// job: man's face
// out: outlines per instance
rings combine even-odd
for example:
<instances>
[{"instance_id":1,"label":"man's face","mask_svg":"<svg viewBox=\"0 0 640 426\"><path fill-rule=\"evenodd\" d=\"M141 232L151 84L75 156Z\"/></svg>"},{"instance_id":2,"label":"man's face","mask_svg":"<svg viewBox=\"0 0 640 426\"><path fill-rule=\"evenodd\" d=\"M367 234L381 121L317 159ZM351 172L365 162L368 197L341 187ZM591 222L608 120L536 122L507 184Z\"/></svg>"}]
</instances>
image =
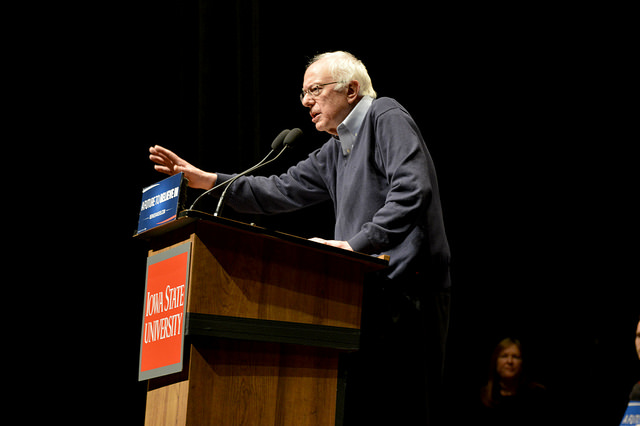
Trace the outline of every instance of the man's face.
<instances>
[{"instance_id":1,"label":"man's face","mask_svg":"<svg viewBox=\"0 0 640 426\"><path fill-rule=\"evenodd\" d=\"M309 94L305 95L302 101L304 106L310 108L310 114L317 130L327 132L335 136L337 135L337 127L347 116L352 108L347 96L347 88L339 91L334 90L333 83L323 87L321 93L316 97ZM305 72L303 83L303 90L308 90L319 84L329 83L334 81L328 69L326 61L321 60L312 64Z\"/></svg>"}]
</instances>

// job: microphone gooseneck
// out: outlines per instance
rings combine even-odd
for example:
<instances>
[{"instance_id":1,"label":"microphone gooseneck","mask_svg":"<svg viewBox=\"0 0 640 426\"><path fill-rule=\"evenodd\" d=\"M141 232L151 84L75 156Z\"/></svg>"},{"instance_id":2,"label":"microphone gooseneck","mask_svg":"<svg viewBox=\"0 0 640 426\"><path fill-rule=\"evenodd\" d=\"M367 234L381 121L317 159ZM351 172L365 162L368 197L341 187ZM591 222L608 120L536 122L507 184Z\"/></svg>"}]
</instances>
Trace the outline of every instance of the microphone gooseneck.
<instances>
[{"instance_id":1,"label":"microphone gooseneck","mask_svg":"<svg viewBox=\"0 0 640 426\"><path fill-rule=\"evenodd\" d=\"M284 132L281 133L272 144L272 153L281 143L285 147L272 159L266 162L264 160L252 168L236 176L225 183L228 183L220 198L215 211L214 216L219 216L223 207L225 196L234 181L254 170L277 160L287 148L293 147L298 138L303 134L300 128L295 128L288 132L280 143L278 139L282 136Z\"/></svg>"},{"instance_id":2,"label":"microphone gooseneck","mask_svg":"<svg viewBox=\"0 0 640 426\"><path fill-rule=\"evenodd\" d=\"M286 149L292 147L296 140L302 135L302 131L297 128L290 131L288 129L281 131L271 144L271 150L259 163L247 170L220 184L215 186L202 194L194 201L190 208L191 211L201 199L215 190L225 186L224 190L220 197L218 204L215 211L214 216L219 216L223 206L226 194L232 183L239 178L252 172L259 168L271 163L279 158ZM281 146L285 147L272 159L267 161L271 154L280 148Z\"/></svg>"}]
</instances>

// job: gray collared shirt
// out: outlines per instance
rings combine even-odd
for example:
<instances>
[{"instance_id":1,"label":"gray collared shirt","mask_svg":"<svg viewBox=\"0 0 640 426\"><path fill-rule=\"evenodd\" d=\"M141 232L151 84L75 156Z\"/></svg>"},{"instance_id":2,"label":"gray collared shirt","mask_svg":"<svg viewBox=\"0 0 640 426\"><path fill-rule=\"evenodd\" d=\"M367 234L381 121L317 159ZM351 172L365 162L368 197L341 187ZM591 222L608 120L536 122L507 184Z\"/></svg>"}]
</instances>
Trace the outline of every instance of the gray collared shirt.
<instances>
[{"instance_id":1,"label":"gray collared shirt","mask_svg":"<svg viewBox=\"0 0 640 426\"><path fill-rule=\"evenodd\" d=\"M352 149L359 130L366 115L373 101L373 98L369 96L364 96L358 103L341 124L337 128L340 143L341 143L343 155L345 156L349 155Z\"/></svg>"}]
</instances>

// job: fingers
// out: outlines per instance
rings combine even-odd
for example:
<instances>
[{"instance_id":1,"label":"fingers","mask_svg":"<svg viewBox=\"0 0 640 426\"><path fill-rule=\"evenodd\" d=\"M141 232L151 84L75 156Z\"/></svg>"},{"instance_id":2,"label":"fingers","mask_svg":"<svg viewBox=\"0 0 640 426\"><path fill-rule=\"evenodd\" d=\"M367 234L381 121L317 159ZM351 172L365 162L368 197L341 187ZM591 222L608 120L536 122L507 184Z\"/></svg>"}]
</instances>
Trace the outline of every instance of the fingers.
<instances>
[{"instance_id":1,"label":"fingers","mask_svg":"<svg viewBox=\"0 0 640 426\"><path fill-rule=\"evenodd\" d=\"M149 148L150 155L149 156L150 160L155 163L154 168L157 171L171 176L181 172L184 173L189 182L188 185L193 188L206 189L211 189L217 180L217 175L212 173L207 173L193 166L189 163L183 160L171 151L158 145Z\"/></svg>"},{"instance_id":2,"label":"fingers","mask_svg":"<svg viewBox=\"0 0 640 426\"><path fill-rule=\"evenodd\" d=\"M171 151L159 145L155 145L149 149L150 153L169 161L177 165L184 165L185 162L177 155Z\"/></svg>"},{"instance_id":3,"label":"fingers","mask_svg":"<svg viewBox=\"0 0 640 426\"><path fill-rule=\"evenodd\" d=\"M150 160L156 163L161 164L168 164L172 162L170 158L166 153L167 150L161 147L156 145L155 147L149 147L150 157L149 155Z\"/></svg>"},{"instance_id":4,"label":"fingers","mask_svg":"<svg viewBox=\"0 0 640 426\"><path fill-rule=\"evenodd\" d=\"M150 146L149 151L150 153L159 155L162 154L166 156L168 154L166 153L171 153L174 155L171 151L159 145L156 145L151 147Z\"/></svg>"},{"instance_id":5,"label":"fingers","mask_svg":"<svg viewBox=\"0 0 640 426\"><path fill-rule=\"evenodd\" d=\"M330 246L336 247L345 250L353 251L352 247L351 247L347 241L328 240L326 244Z\"/></svg>"},{"instance_id":6,"label":"fingers","mask_svg":"<svg viewBox=\"0 0 640 426\"><path fill-rule=\"evenodd\" d=\"M150 147L149 150L150 154L149 156L150 160L156 163L161 164L166 164L168 161L168 157L167 157L161 153L161 151L157 148L161 148L158 146L154 147Z\"/></svg>"},{"instance_id":7,"label":"fingers","mask_svg":"<svg viewBox=\"0 0 640 426\"><path fill-rule=\"evenodd\" d=\"M180 158L171 151L158 145L149 148L150 153L149 158L152 162L156 163L154 169L159 172L171 175L181 172L185 168L180 164L185 162L180 159Z\"/></svg>"},{"instance_id":8,"label":"fingers","mask_svg":"<svg viewBox=\"0 0 640 426\"><path fill-rule=\"evenodd\" d=\"M174 174L172 170L172 169L169 168L165 166L155 165L154 168L157 171L166 174L170 175L170 176Z\"/></svg>"},{"instance_id":9,"label":"fingers","mask_svg":"<svg viewBox=\"0 0 640 426\"><path fill-rule=\"evenodd\" d=\"M346 250L353 251L353 250L347 241L327 240L321 238L315 237L308 239L311 241L339 248Z\"/></svg>"},{"instance_id":10,"label":"fingers","mask_svg":"<svg viewBox=\"0 0 640 426\"><path fill-rule=\"evenodd\" d=\"M309 241L311 241L322 244L327 244L327 240L325 240L321 238L317 237L312 237L314 238L309 238Z\"/></svg>"},{"instance_id":11,"label":"fingers","mask_svg":"<svg viewBox=\"0 0 640 426\"><path fill-rule=\"evenodd\" d=\"M170 175L173 175L174 173L175 166L170 162L166 159L160 156L156 155L150 155L149 157L151 161L155 162L154 169L159 172Z\"/></svg>"},{"instance_id":12,"label":"fingers","mask_svg":"<svg viewBox=\"0 0 640 426\"><path fill-rule=\"evenodd\" d=\"M168 164L168 163L167 159L162 157L158 155L151 154L150 156L149 154L149 159L153 162L157 164Z\"/></svg>"}]
</instances>

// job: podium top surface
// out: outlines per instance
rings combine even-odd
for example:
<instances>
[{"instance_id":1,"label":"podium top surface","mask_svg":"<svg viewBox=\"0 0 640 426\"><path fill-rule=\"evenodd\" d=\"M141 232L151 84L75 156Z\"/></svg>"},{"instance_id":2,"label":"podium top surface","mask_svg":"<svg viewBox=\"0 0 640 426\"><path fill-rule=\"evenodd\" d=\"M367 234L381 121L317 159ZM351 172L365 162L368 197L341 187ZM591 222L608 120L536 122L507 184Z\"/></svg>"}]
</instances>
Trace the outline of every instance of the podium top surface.
<instances>
[{"instance_id":1,"label":"podium top surface","mask_svg":"<svg viewBox=\"0 0 640 426\"><path fill-rule=\"evenodd\" d=\"M359 262L367 263L375 269L382 269L388 266L388 260L365 254L346 250L311 241L305 238L300 237L233 220L214 216L207 213L195 210L184 210L178 214L176 220L133 236L134 238L151 241L178 230L193 224L200 222L214 226L220 226L233 229L239 232L248 233L267 238L275 239L298 246L349 259Z\"/></svg>"}]
</instances>

